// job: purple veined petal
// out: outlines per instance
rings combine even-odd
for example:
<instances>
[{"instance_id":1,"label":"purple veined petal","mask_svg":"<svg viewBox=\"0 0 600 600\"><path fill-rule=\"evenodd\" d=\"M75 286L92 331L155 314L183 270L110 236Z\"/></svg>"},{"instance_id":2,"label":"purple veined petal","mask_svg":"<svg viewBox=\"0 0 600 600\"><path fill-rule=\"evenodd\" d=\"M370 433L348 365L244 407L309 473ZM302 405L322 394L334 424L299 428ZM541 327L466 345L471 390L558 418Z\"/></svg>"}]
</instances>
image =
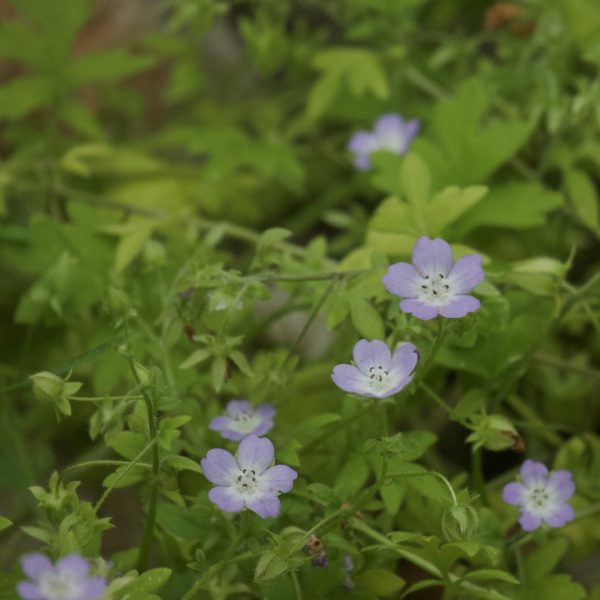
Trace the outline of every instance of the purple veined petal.
<instances>
[{"instance_id":1,"label":"purple veined petal","mask_svg":"<svg viewBox=\"0 0 600 600\"><path fill-rule=\"evenodd\" d=\"M357 342L353 349L353 358L354 362L358 368L363 374L367 375L370 367L381 365L384 369L388 369L391 365L391 354L389 348L383 341L377 340L369 341L362 339Z\"/></svg>"},{"instance_id":2,"label":"purple veined petal","mask_svg":"<svg viewBox=\"0 0 600 600\"><path fill-rule=\"evenodd\" d=\"M437 276L440 274L447 276L450 272L452 268L452 251L448 243L439 237L432 240L426 236L423 236L418 239L413 248L412 253L412 261L417 270L424 276Z\"/></svg>"},{"instance_id":3,"label":"purple veined petal","mask_svg":"<svg viewBox=\"0 0 600 600\"><path fill-rule=\"evenodd\" d=\"M502 497L505 502L512 505L519 506L523 505L524 501L524 497L525 489L523 485L517 482L513 482L504 486L502 493Z\"/></svg>"},{"instance_id":4,"label":"purple veined petal","mask_svg":"<svg viewBox=\"0 0 600 600\"><path fill-rule=\"evenodd\" d=\"M535 515L528 511L523 510L519 519L519 522L522 528L526 531L532 531L538 528L541 524L541 518Z\"/></svg>"},{"instance_id":5,"label":"purple veined petal","mask_svg":"<svg viewBox=\"0 0 600 600\"><path fill-rule=\"evenodd\" d=\"M90 566L89 562L78 554L72 553L61 558L57 561L55 567L58 571L67 573L77 578L82 579L86 577L90 569Z\"/></svg>"},{"instance_id":6,"label":"purple veined petal","mask_svg":"<svg viewBox=\"0 0 600 600\"><path fill-rule=\"evenodd\" d=\"M250 499L246 500L246 507L254 512L264 519L277 517L280 512L280 501L278 497L274 495L260 495L262 496L257 496Z\"/></svg>"},{"instance_id":7,"label":"purple veined petal","mask_svg":"<svg viewBox=\"0 0 600 600\"><path fill-rule=\"evenodd\" d=\"M548 484L548 486L553 492L557 500L564 503L572 496L575 490L575 485L573 481L571 472L567 470L558 470L550 473Z\"/></svg>"},{"instance_id":8,"label":"purple veined petal","mask_svg":"<svg viewBox=\"0 0 600 600\"><path fill-rule=\"evenodd\" d=\"M374 136L371 132L365 131L358 131L352 135L348 142L347 148L352 153L356 155L363 156L368 155L373 149L375 140Z\"/></svg>"},{"instance_id":9,"label":"purple veined petal","mask_svg":"<svg viewBox=\"0 0 600 600\"><path fill-rule=\"evenodd\" d=\"M292 489L294 480L299 476L295 470L286 465L275 465L264 472L261 477L261 484L272 494L289 492Z\"/></svg>"},{"instance_id":10,"label":"purple veined petal","mask_svg":"<svg viewBox=\"0 0 600 600\"><path fill-rule=\"evenodd\" d=\"M413 299L407 299L400 302L400 309L404 312L408 313L422 320L429 320L435 318L438 314L438 308L435 306L427 304L419 300Z\"/></svg>"},{"instance_id":11,"label":"purple veined petal","mask_svg":"<svg viewBox=\"0 0 600 600\"><path fill-rule=\"evenodd\" d=\"M51 560L45 555L41 553L30 553L22 556L20 561L22 570L27 576L33 580L37 580L41 574L53 568Z\"/></svg>"},{"instance_id":12,"label":"purple veined petal","mask_svg":"<svg viewBox=\"0 0 600 600\"><path fill-rule=\"evenodd\" d=\"M266 438L260 438L255 435L249 435L240 442L237 454L237 459L240 469L254 470L257 474L261 474L272 464L274 457L274 448L272 442Z\"/></svg>"},{"instance_id":13,"label":"purple veined petal","mask_svg":"<svg viewBox=\"0 0 600 600\"><path fill-rule=\"evenodd\" d=\"M545 483L548 473L548 469L544 464L528 459L523 464L521 467L520 472L521 477L526 487L531 487L541 483Z\"/></svg>"},{"instance_id":14,"label":"purple veined petal","mask_svg":"<svg viewBox=\"0 0 600 600\"><path fill-rule=\"evenodd\" d=\"M386 398L392 396L400 391L413 380L413 376L409 376L399 379L393 386L382 392L378 394L374 392L371 396L378 398Z\"/></svg>"},{"instance_id":15,"label":"purple veined petal","mask_svg":"<svg viewBox=\"0 0 600 600\"><path fill-rule=\"evenodd\" d=\"M560 504L554 509L550 515L544 517L544 521L549 525L556 528L562 527L569 522L574 519L575 514L573 508L568 504Z\"/></svg>"},{"instance_id":16,"label":"purple veined petal","mask_svg":"<svg viewBox=\"0 0 600 600\"><path fill-rule=\"evenodd\" d=\"M258 436L262 436L271 430L274 424L272 420L266 420L262 422L251 432L251 433Z\"/></svg>"},{"instance_id":17,"label":"purple veined petal","mask_svg":"<svg viewBox=\"0 0 600 600\"><path fill-rule=\"evenodd\" d=\"M227 405L226 410L228 414L232 419L243 413L252 410L252 407L249 401L245 400L231 400Z\"/></svg>"},{"instance_id":18,"label":"purple veined petal","mask_svg":"<svg viewBox=\"0 0 600 600\"><path fill-rule=\"evenodd\" d=\"M206 457L201 460L201 466L204 476L212 483L219 485L229 485L234 482L236 477L239 473L240 469L235 459L231 453L222 449L210 449Z\"/></svg>"},{"instance_id":19,"label":"purple veined petal","mask_svg":"<svg viewBox=\"0 0 600 600\"><path fill-rule=\"evenodd\" d=\"M464 256L457 260L449 273L448 278L451 283L453 292L457 294L465 294L469 292L484 280L484 272L482 266L482 257L477 254L473 254Z\"/></svg>"},{"instance_id":20,"label":"purple veined petal","mask_svg":"<svg viewBox=\"0 0 600 600\"><path fill-rule=\"evenodd\" d=\"M219 486L211 489L208 494L209 500L225 512L240 512L244 506L244 498L239 494L234 486L223 487Z\"/></svg>"},{"instance_id":21,"label":"purple veined petal","mask_svg":"<svg viewBox=\"0 0 600 600\"><path fill-rule=\"evenodd\" d=\"M382 278L382 282L387 291L398 296L408 298L414 298L418 297L422 278L413 265L405 262L400 262L391 265L388 269L386 273Z\"/></svg>"},{"instance_id":22,"label":"purple veined petal","mask_svg":"<svg viewBox=\"0 0 600 600\"><path fill-rule=\"evenodd\" d=\"M82 594L81 600L99 600L103 595L107 587L105 579L98 577L88 578L85 584Z\"/></svg>"},{"instance_id":23,"label":"purple veined petal","mask_svg":"<svg viewBox=\"0 0 600 600\"><path fill-rule=\"evenodd\" d=\"M480 301L475 297L467 295L458 295L452 299L449 303L439 308L439 311L442 316L448 318L461 318L467 315L468 313L477 311L480 307Z\"/></svg>"},{"instance_id":24,"label":"purple veined petal","mask_svg":"<svg viewBox=\"0 0 600 600\"><path fill-rule=\"evenodd\" d=\"M222 416L217 416L212 419L208 426L209 429L215 431L221 431L230 427L232 423L232 419L230 417Z\"/></svg>"},{"instance_id":25,"label":"purple veined petal","mask_svg":"<svg viewBox=\"0 0 600 600\"><path fill-rule=\"evenodd\" d=\"M385 136L391 134L398 134L403 137L404 133L405 123L403 119L400 115L392 113L387 113L380 116L376 121L373 128L374 133L378 136Z\"/></svg>"},{"instance_id":26,"label":"purple veined petal","mask_svg":"<svg viewBox=\"0 0 600 600\"><path fill-rule=\"evenodd\" d=\"M410 343L404 343L396 348L392 356L391 366L394 371L397 371L403 375L409 375L414 369L419 358L418 352L415 346Z\"/></svg>"},{"instance_id":27,"label":"purple veined petal","mask_svg":"<svg viewBox=\"0 0 600 600\"><path fill-rule=\"evenodd\" d=\"M261 404L255 407L254 411L256 415L260 416L262 418L267 419L271 419L276 415L276 410L274 406L269 403L264 403L266 404Z\"/></svg>"},{"instance_id":28,"label":"purple veined petal","mask_svg":"<svg viewBox=\"0 0 600 600\"><path fill-rule=\"evenodd\" d=\"M17 591L20 596L22 600L45 600L45 596L39 591L36 585L28 581L22 581L17 584Z\"/></svg>"},{"instance_id":29,"label":"purple veined petal","mask_svg":"<svg viewBox=\"0 0 600 600\"><path fill-rule=\"evenodd\" d=\"M369 385L365 375L363 374L354 366L346 364L342 364L334 367L331 377L335 384L341 389L349 393L353 393L361 395L367 395L371 397Z\"/></svg>"}]
</instances>

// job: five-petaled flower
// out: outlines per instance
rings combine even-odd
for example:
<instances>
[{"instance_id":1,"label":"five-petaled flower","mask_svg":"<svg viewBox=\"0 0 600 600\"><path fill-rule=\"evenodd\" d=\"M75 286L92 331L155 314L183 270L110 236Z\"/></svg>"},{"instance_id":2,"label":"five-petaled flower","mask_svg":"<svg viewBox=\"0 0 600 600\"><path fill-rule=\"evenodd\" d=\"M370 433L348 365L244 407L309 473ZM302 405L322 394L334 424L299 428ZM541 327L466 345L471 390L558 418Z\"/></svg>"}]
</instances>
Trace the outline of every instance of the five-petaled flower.
<instances>
[{"instance_id":1,"label":"five-petaled flower","mask_svg":"<svg viewBox=\"0 0 600 600\"><path fill-rule=\"evenodd\" d=\"M353 357L354 365L346 364L337 365L334 369L331 376L335 384L345 391L363 396L377 398L386 398L398 392L412 381L412 372L416 365L418 358L418 354L414 345L407 343L399 345L392 354L386 344L379 340L368 341L363 339L356 343L353 350Z\"/></svg>"},{"instance_id":2,"label":"five-petaled flower","mask_svg":"<svg viewBox=\"0 0 600 600\"><path fill-rule=\"evenodd\" d=\"M573 495L575 489L571 472L566 470L549 471L544 464L530 460L526 460L521 467L520 476L522 483L514 482L507 484L503 489L503 498L505 502L519 507L521 511L519 522L524 530L529 531L537 529L543 522L552 527L561 527L573 519L574 515L573 508L565 502Z\"/></svg>"},{"instance_id":3,"label":"five-petaled flower","mask_svg":"<svg viewBox=\"0 0 600 600\"><path fill-rule=\"evenodd\" d=\"M242 439L235 458L229 451L221 449L211 449L201 461L201 467L206 478L215 485L209 492L209 499L225 512L239 512L244 508L248 508L263 518L278 517L280 510L279 494L290 491L297 476L296 471L285 465L271 466L274 458L274 447L270 440L252 434Z\"/></svg>"},{"instance_id":4,"label":"five-petaled flower","mask_svg":"<svg viewBox=\"0 0 600 600\"><path fill-rule=\"evenodd\" d=\"M357 131L350 139L348 143L348 149L354 156L354 165L361 170L369 170L371 166L370 156L372 152L385 150L400 155L406 152L411 141L417 135L419 128L419 122L416 118L405 122L399 114L384 114L376 121L372 131Z\"/></svg>"},{"instance_id":5,"label":"five-petaled flower","mask_svg":"<svg viewBox=\"0 0 600 600\"><path fill-rule=\"evenodd\" d=\"M28 576L30 580L18 582L17 590L22 600L98 600L103 595L106 588L106 580L101 577L90 577L90 563L78 554L74 553L60 558L54 566L46 555L39 553L26 554L20 559L23 572Z\"/></svg>"},{"instance_id":6,"label":"five-petaled flower","mask_svg":"<svg viewBox=\"0 0 600 600\"><path fill-rule=\"evenodd\" d=\"M243 400L233 400L228 403L226 408L227 416L219 416L214 418L209 425L209 429L220 432L221 436L226 439L237 441L241 440L248 435L253 434L260 436L266 434L273 426L273 418L276 411L272 404L261 404L253 408L249 401Z\"/></svg>"},{"instance_id":7,"label":"five-petaled flower","mask_svg":"<svg viewBox=\"0 0 600 600\"><path fill-rule=\"evenodd\" d=\"M483 280L482 257L477 254L466 255L453 262L452 251L447 242L439 238L433 239L423 236L417 240L412 251L412 264L401 262L391 265L382 279L383 286L390 292L402 298L400 305L401 310L423 320L429 320L439 315L449 318L459 318L477 310L480 306L479 300L467 294Z\"/></svg>"}]
</instances>

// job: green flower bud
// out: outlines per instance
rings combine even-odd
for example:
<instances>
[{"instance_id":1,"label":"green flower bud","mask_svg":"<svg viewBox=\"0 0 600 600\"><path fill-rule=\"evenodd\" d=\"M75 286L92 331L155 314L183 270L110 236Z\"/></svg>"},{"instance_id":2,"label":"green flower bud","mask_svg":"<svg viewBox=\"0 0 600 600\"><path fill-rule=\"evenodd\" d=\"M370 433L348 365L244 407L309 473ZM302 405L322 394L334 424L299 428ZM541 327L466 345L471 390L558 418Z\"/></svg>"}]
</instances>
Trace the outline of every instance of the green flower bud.
<instances>
[{"instance_id":1,"label":"green flower bud","mask_svg":"<svg viewBox=\"0 0 600 600\"><path fill-rule=\"evenodd\" d=\"M468 539L474 535L478 529L479 521L477 513L473 507L467 504L458 504L449 508L443 513L441 526L444 537L450 541Z\"/></svg>"},{"instance_id":2,"label":"green flower bud","mask_svg":"<svg viewBox=\"0 0 600 600\"><path fill-rule=\"evenodd\" d=\"M119 318L125 317L131 312L131 303L129 297L122 291L112 286L108 287L106 294L106 303L109 310L112 315Z\"/></svg>"},{"instance_id":3,"label":"green flower bud","mask_svg":"<svg viewBox=\"0 0 600 600\"><path fill-rule=\"evenodd\" d=\"M33 391L36 399L42 402L52 402L59 398L64 393L64 383L63 379L50 372L40 372L29 377L33 382Z\"/></svg>"},{"instance_id":4,"label":"green flower bud","mask_svg":"<svg viewBox=\"0 0 600 600\"><path fill-rule=\"evenodd\" d=\"M478 449L482 447L494 451L500 451L512 448L514 451L523 451L524 447L523 441L520 435L507 418L501 415L480 415L471 417L471 421L470 428L474 431L468 436L466 441L474 444L474 449Z\"/></svg>"}]
</instances>

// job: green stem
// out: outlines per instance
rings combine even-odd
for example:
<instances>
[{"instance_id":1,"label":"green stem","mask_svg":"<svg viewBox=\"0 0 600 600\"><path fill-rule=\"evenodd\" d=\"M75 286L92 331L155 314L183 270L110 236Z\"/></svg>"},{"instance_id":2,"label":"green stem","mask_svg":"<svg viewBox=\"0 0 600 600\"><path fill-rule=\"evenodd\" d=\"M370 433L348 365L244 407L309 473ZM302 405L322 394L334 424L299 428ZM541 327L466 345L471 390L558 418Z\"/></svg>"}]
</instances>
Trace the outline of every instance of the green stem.
<instances>
[{"instance_id":1,"label":"green stem","mask_svg":"<svg viewBox=\"0 0 600 600\"><path fill-rule=\"evenodd\" d=\"M296 572L291 570L290 574L293 584L296 597L297 600L303 600L303 597L301 588L299 580Z\"/></svg>"},{"instance_id":2,"label":"green stem","mask_svg":"<svg viewBox=\"0 0 600 600\"><path fill-rule=\"evenodd\" d=\"M321 296L311 312L302 329L289 349L283 362L281 365L282 370L292 357L294 352L304 338L318 314L320 310L332 291L337 281L337 276L332 278L329 284Z\"/></svg>"},{"instance_id":3,"label":"green stem","mask_svg":"<svg viewBox=\"0 0 600 600\"><path fill-rule=\"evenodd\" d=\"M558 448L562 446L562 438L554 432L546 427L543 427L544 421L537 415L535 411L519 398L515 395L512 395L507 398L507 404L513 409L515 413L531 423L540 426L535 432L538 437L553 447Z\"/></svg>"},{"instance_id":4,"label":"green stem","mask_svg":"<svg viewBox=\"0 0 600 600\"><path fill-rule=\"evenodd\" d=\"M69 400L83 402L101 402L107 400L117 400L128 399L135 400L144 398L142 395L121 395L119 396L103 396L93 397L73 396L69 396Z\"/></svg>"},{"instance_id":5,"label":"green stem","mask_svg":"<svg viewBox=\"0 0 600 600\"><path fill-rule=\"evenodd\" d=\"M600 511L600 503L597 503L582 509L576 512L574 520L577 520L585 518Z\"/></svg>"},{"instance_id":6,"label":"green stem","mask_svg":"<svg viewBox=\"0 0 600 600\"><path fill-rule=\"evenodd\" d=\"M590 278L584 285L572 292L569 298L565 302L559 313L559 321L565 318L566 316L576 303L580 301L587 293L600 279L600 271Z\"/></svg>"},{"instance_id":7,"label":"green stem","mask_svg":"<svg viewBox=\"0 0 600 600\"><path fill-rule=\"evenodd\" d=\"M457 498L454 489L450 483L442 474L435 471L425 471L421 472L414 472L402 473L394 475L387 477L391 480L396 480L399 478L422 477L423 476L432 476L440 480L446 486L448 490L454 506L458 504Z\"/></svg>"},{"instance_id":8,"label":"green stem","mask_svg":"<svg viewBox=\"0 0 600 600\"><path fill-rule=\"evenodd\" d=\"M273 274L267 274L248 277L253 278L259 281L266 282L298 282L311 281L334 280L346 277L354 277L369 272L369 269L359 269L361 270L343 271L337 271L321 273L314 273L294 275L294 274L285 275Z\"/></svg>"},{"instance_id":9,"label":"green stem","mask_svg":"<svg viewBox=\"0 0 600 600\"><path fill-rule=\"evenodd\" d=\"M137 465L139 461L147 451L151 449L157 443L157 438L154 438L140 451L128 465L111 484L105 491L94 507L94 511L97 513L100 508L121 479L127 475L132 468Z\"/></svg>"},{"instance_id":10,"label":"green stem","mask_svg":"<svg viewBox=\"0 0 600 600\"><path fill-rule=\"evenodd\" d=\"M489 501L486 490L483 473L483 467L482 452L481 448L473 449L471 456L471 472L472 482L475 489L481 497L485 505L489 505Z\"/></svg>"},{"instance_id":11,"label":"green stem","mask_svg":"<svg viewBox=\"0 0 600 600\"><path fill-rule=\"evenodd\" d=\"M445 401L441 399L441 397L432 390L428 385L421 381L417 386L424 391L437 405L450 415L452 414L453 410Z\"/></svg>"},{"instance_id":12,"label":"green stem","mask_svg":"<svg viewBox=\"0 0 600 600\"><path fill-rule=\"evenodd\" d=\"M600 379L600 371L567 362L559 358L541 354L536 354L532 357L535 361L544 365L555 367L560 370L576 373L585 376L597 379Z\"/></svg>"},{"instance_id":13,"label":"green stem","mask_svg":"<svg viewBox=\"0 0 600 600\"><path fill-rule=\"evenodd\" d=\"M243 510L240 515L240 524L238 534L232 545L224 557L217 563L208 569L206 573L197 579L196 581L188 591L182 598L182 600L192 600L197 592L199 592L208 581L220 573L220 572L227 564L253 556L250 552L235 557L236 552L245 539L250 522L250 515L248 510Z\"/></svg>"},{"instance_id":14,"label":"green stem","mask_svg":"<svg viewBox=\"0 0 600 600\"><path fill-rule=\"evenodd\" d=\"M131 461L115 460L92 460L69 466L62 470L64 475L68 472L79 469L84 469L97 466L122 466L129 465ZM151 465L148 463L137 463L137 466L150 469Z\"/></svg>"},{"instance_id":15,"label":"green stem","mask_svg":"<svg viewBox=\"0 0 600 600\"><path fill-rule=\"evenodd\" d=\"M159 454L158 445L152 443L152 472L148 484L148 502L144 527L138 558L137 568L139 572L145 571L152 541L156 517L158 489L159 459ZM141 389L146 408L150 437L154 441L157 437L157 429L156 416L153 401L137 370L130 338L130 334L127 319L125 319L124 324L125 329L126 341L128 348L128 361L130 369L138 385Z\"/></svg>"}]
</instances>

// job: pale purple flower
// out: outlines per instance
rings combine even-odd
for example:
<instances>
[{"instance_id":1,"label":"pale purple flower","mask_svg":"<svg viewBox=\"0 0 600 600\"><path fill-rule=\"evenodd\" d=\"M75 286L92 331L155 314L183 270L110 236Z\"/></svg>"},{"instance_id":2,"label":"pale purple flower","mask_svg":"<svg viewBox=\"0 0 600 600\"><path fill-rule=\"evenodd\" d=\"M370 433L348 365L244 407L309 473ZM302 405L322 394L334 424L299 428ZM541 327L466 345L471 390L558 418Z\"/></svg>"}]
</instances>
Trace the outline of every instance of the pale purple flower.
<instances>
[{"instance_id":1,"label":"pale purple flower","mask_svg":"<svg viewBox=\"0 0 600 600\"><path fill-rule=\"evenodd\" d=\"M272 404L261 404L253 408L249 401L243 400L233 400L228 403L226 408L227 416L219 416L214 418L209 425L209 429L220 432L221 436L226 439L237 441L241 440L246 436L252 434L259 436L266 434L273 426L273 418L276 411Z\"/></svg>"},{"instance_id":2,"label":"pale purple flower","mask_svg":"<svg viewBox=\"0 0 600 600\"><path fill-rule=\"evenodd\" d=\"M404 154L413 138L417 135L419 128L419 122L416 118L405 122L399 114L384 114L378 118L371 131L357 131L350 139L348 143L348 149L354 156L354 165L361 170L369 170L371 166L370 159L370 153L377 151L388 151L398 155Z\"/></svg>"},{"instance_id":3,"label":"pale purple flower","mask_svg":"<svg viewBox=\"0 0 600 600\"><path fill-rule=\"evenodd\" d=\"M46 555L38 553L24 555L21 559L21 566L24 573L28 576L29 580L19 582L16 589L23 600L98 600L103 595L106 588L106 580L101 577L89 577L90 565L88 560L75 553L60 558L54 565Z\"/></svg>"},{"instance_id":4,"label":"pale purple flower","mask_svg":"<svg viewBox=\"0 0 600 600\"><path fill-rule=\"evenodd\" d=\"M505 502L519 507L521 511L520 524L524 530L529 531L537 529L543 522L552 527L558 528L563 526L574 518L573 508L565 502L573 495L575 489L571 472L567 470L548 471L545 465L527 459L523 464L520 471L520 478L522 483L516 482L509 483L503 489L503 498Z\"/></svg>"},{"instance_id":5,"label":"pale purple flower","mask_svg":"<svg viewBox=\"0 0 600 600\"><path fill-rule=\"evenodd\" d=\"M459 318L477 310L480 306L479 300L467 294L483 280L482 257L477 254L463 256L454 262L452 256L452 250L447 242L439 238L433 239L423 236L417 240L412 251L412 263L401 262L391 265L382 279L383 286L390 292L402 298L400 305L401 310L423 320L429 320L439 315L449 318Z\"/></svg>"},{"instance_id":6,"label":"pale purple flower","mask_svg":"<svg viewBox=\"0 0 600 600\"><path fill-rule=\"evenodd\" d=\"M274 458L274 447L270 440L252 434L242 439L235 458L230 452L220 449L211 449L201 461L201 467L206 478L215 485L209 492L209 499L225 512L239 512L244 508L248 508L263 518L278 517L280 510L280 503L278 495L290 491L297 476L297 472L285 465L271 466Z\"/></svg>"},{"instance_id":7,"label":"pale purple flower","mask_svg":"<svg viewBox=\"0 0 600 600\"><path fill-rule=\"evenodd\" d=\"M353 350L353 359L354 365L346 364L337 365L333 370L331 377L336 385L345 391L363 396L377 398L386 398L398 392L413 380L412 373L418 359L418 353L414 345L406 343L397 346L393 355L385 343L379 340L368 341L363 339L356 343Z\"/></svg>"},{"instance_id":8,"label":"pale purple flower","mask_svg":"<svg viewBox=\"0 0 600 600\"><path fill-rule=\"evenodd\" d=\"M354 581L350 574L354 569L355 565L352 556L349 554L345 554L343 558L344 578L344 587L349 590L354 589L355 585Z\"/></svg>"}]
</instances>

